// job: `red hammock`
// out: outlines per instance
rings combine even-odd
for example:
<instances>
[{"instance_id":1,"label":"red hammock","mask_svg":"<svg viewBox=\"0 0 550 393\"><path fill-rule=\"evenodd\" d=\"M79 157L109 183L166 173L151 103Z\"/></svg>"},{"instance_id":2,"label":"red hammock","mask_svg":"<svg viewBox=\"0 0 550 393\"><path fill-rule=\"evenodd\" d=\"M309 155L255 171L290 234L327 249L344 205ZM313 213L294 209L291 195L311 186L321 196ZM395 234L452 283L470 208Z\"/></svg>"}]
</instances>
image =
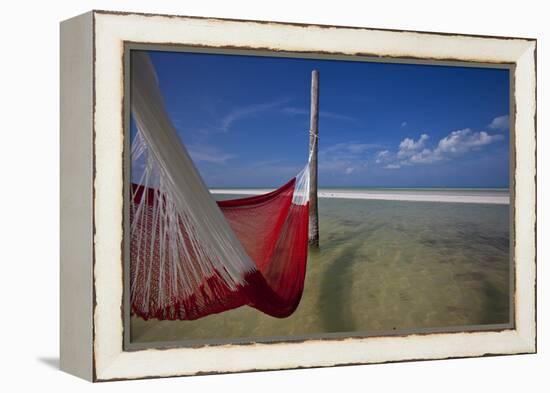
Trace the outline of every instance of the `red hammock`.
<instances>
[{"instance_id":1,"label":"red hammock","mask_svg":"<svg viewBox=\"0 0 550 393\"><path fill-rule=\"evenodd\" d=\"M295 178L282 187L268 194L233 200L217 201L218 205L248 255L254 261L255 269L244 276L243 283L232 289L221 278L218 271L200 280L199 291L190 295L182 295L172 270L161 267L162 240L158 237L160 222L154 224L151 218L156 192L152 189L133 184L133 203L137 205L145 195L147 199L147 211L138 218L131 214L131 223L137 228L133 233L142 233L139 239L134 234L131 239L130 273L132 292L132 313L146 319L191 320L243 306L248 305L274 317L283 318L292 314L298 306L303 290L308 248L308 204L300 205L292 203L296 182ZM166 300L160 298L160 286L171 289L170 293L181 293ZM186 243L191 241L184 234Z\"/></svg>"}]
</instances>

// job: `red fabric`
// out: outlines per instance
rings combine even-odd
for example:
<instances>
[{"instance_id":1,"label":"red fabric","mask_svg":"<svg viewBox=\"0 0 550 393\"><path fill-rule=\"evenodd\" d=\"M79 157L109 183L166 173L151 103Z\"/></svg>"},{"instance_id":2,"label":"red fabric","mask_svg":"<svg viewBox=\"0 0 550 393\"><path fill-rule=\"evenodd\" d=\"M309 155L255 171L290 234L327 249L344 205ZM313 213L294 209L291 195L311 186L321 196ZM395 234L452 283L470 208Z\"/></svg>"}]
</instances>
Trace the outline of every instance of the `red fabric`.
<instances>
[{"instance_id":1,"label":"red fabric","mask_svg":"<svg viewBox=\"0 0 550 393\"><path fill-rule=\"evenodd\" d=\"M254 261L256 269L245 276L245 283L234 290L230 289L218 275L200 278L199 290L189 296L181 294L164 302L164 306L159 306L158 289L161 282L164 289L172 285L170 269L164 269L163 277L160 277L160 240L153 235L158 233L158 223L156 229L151 219L134 222L135 218L131 214L131 222L140 231L144 231L148 236L142 236L141 252L136 236L131 239L131 260L132 312L144 318L193 320L212 314L248 305L274 317L283 318L292 314L298 306L303 292L308 248L308 205L302 206L292 204L295 183L294 179L282 187L268 194L239 199L219 201L218 205L249 256ZM148 214L150 218L155 195L155 191L141 186L133 185L135 203L139 203L145 194L148 199ZM138 257L151 252L154 256L151 267L150 258ZM142 306L144 297L150 301L146 311ZM150 284L149 290L144 289L146 281ZM190 241L184 234L185 242Z\"/></svg>"}]
</instances>

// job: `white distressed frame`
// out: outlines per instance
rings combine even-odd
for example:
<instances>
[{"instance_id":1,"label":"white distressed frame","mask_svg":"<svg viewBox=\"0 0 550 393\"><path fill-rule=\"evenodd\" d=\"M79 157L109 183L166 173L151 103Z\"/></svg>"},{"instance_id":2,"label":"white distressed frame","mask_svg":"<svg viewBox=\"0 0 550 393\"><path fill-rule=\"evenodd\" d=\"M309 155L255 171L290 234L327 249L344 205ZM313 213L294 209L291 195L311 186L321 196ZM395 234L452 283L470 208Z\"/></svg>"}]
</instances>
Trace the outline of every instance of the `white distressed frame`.
<instances>
[{"instance_id":1,"label":"white distressed frame","mask_svg":"<svg viewBox=\"0 0 550 393\"><path fill-rule=\"evenodd\" d=\"M95 302L93 310L93 380L125 379L210 373L328 366L350 364L536 352L536 257L535 253L536 203L536 41L531 39L516 39L334 27L135 14L93 12L94 77L94 141L93 152L95 164L93 214L95 229L93 241L93 279ZM515 63L515 152L516 158L514 204L515 250L515 328L499 331L448 333L327 340L314 339L299 343L283 343L206 346L198 348L147 349L124 352L123 347L123 249L123 114L123 64L124 42L197 46L247 48L295 52L332 53L342 55L361 55L453 61L472 61L486 63Z\"/></svg>"}]
</instances>

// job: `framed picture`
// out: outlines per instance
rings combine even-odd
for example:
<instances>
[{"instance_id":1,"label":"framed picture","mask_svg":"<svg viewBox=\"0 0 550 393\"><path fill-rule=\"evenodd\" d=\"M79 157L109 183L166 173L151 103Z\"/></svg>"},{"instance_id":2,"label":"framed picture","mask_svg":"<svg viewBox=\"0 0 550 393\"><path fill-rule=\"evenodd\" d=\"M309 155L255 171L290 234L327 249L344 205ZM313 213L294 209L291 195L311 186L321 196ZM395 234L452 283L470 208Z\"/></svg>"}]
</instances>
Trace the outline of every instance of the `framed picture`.
<instances>
[{"instance_id":1,"label":"framed picture","mask_svg":"<svg viewBox=\"0 0 550 393\"><path fill-rule=\"evenodd\" d=\"M96 381L512 354L536 352L536 40L344 27L93 11L61 23L61 369L86 379Z\"/></svg>"}]
</instances>

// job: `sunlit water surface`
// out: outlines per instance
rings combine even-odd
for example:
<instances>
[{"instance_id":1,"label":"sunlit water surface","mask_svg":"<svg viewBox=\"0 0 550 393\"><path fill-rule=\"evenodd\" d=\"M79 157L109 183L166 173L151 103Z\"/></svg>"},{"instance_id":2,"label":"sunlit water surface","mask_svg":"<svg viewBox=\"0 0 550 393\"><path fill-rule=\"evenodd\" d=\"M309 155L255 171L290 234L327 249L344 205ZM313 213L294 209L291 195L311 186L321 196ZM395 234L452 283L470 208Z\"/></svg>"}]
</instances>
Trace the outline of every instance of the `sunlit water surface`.
<instances>
[{"instance_id":1,"label":"sunlit water surface","mask_svg":"<svg viewBox=\"0 0 550 393\"><path fill-rule=\"evenodd\" d=\"M132 342L140 342L263 337L300 336L333 332L351 332L372 333L412 329L507 323L509 319L510 264L509 259L509 205L495 205L333 199L321 199L319 203L320 215L320 251L310 250L304 294L296 313L285 319L275 319L249 307L245 307L206 317L196 321L145 321L134 316L131 320Z\"/></svg>"}]
</instances>

